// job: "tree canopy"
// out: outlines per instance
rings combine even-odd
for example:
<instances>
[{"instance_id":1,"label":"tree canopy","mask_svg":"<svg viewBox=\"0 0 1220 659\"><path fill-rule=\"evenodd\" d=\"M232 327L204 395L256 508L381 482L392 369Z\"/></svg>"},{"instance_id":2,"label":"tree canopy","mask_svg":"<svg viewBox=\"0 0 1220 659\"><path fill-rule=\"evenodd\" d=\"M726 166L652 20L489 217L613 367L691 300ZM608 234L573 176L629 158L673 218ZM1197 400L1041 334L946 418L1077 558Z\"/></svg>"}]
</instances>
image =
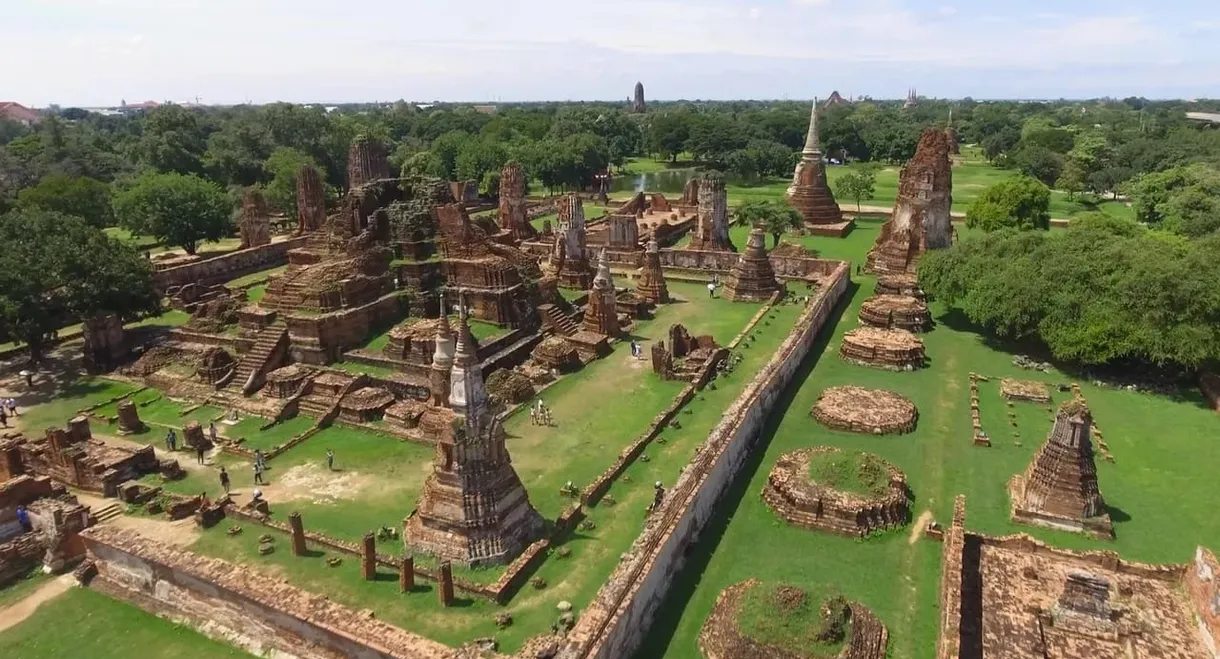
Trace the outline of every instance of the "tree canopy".
<instances>
[{"instance_id":1,"label":"tree canopy","mask_svg":"<svg viewBox=\"0 0 1220 659\"><path fill-rule=\"evenodd\" d=\"M65 174L52 174L43 178L38 184L20 191L17 198L19 208L48 210L78 217L95 227L103 228L114 225L114 217L111 205L111 190L109 185L95 179L83 176L72 176Z\"/></svg>"},{"instance_id":2,"label":"tree canopy","mask_svg":"<svg viewBox=\"0 0 1220 659\"><path fill-rule=\"evenodd\" d=\"M1132 202L1137 218L1152 226L1157 226L1189 237L1199 237L1214 233L1220 226L1220 170L1205 164L1196 164L1143 175L1129 182L1124 189Z\"/></svg>"},{"instance_id":3,"label":"tree canopy","mask_svg":"<svg viewBox=\"0 0 1220 659\"><path fill-rule=\"evenodd\" d=\"M1023 174L1005 180L986 189L972 202L967 211L966 224L968 228L980 228L985 231L993 231L1005 228L1030 229L1049 229L1050 190L1042 183Z\"/></svg>"},{"instance_id":4,"label":"tree canopy","mask_svg":"<svg viewBox=\"0 0 1220 659\"><path fill-rule=\"evenodd\" d=\"M175 173L159 174L150 172L139 177L131 187L116 194L114 201L115 213L121 225L137 235L152 235L167 244L181 247L189 254L194 254L200 241L217 241L232 231L233 200L217 185L196 176Z\"/></svg>"},{"instance_id":5,"label":"tree canopy","mask_svg":"<svg viewBox=\"0 0 1220 659\"><path fill-rule=\"evenodd\" d=\"M783 201L768 200L766 201L746 201L736 208L733 215L734 223L746 226L759 226L772 236L774 241L774 246L778 246L782 234L791 229L801 227L802 219L799 213Z\"/></svg>"}]
</instances>

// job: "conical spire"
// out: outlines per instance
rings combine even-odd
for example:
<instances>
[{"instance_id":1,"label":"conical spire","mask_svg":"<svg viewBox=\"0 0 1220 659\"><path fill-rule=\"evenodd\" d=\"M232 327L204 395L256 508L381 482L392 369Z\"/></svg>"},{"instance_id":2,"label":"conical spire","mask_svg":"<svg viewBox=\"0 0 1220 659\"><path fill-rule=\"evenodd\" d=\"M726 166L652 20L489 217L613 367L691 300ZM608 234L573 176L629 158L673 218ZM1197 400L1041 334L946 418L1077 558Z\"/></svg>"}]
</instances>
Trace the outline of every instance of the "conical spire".
<instances>
[{"instance_id":1,"label":"conical spire","mask_svg":"<svg viewBox=\"0 0 1220 659\"><path fill-rule=\"evenodd\" d=\"M606 249L602 248L599 254L599 258L598 262L597 271L594 281L594 288L613 287L612 276L606 254Z\"/></svg>"},{"instance_id":2,"label":"conical spire","mask_svg":"<svg viewBox=\"0 0 1220 659\"><path fill-rule=\"evenodd\" d=\"M817 124L818 106L818 99L815 97L813 101L808 131L805 145L802 154L805 159L820 159L822 153L820 147Z\"/></svg>"},{"instance_id":3,"label":"conical spire","mask_svg":"<svg viewBox=\"0 0 1220 659\"><path fill-rule=\"evenodd\" d=\"M488 397L473 337L469 325L465 305L460 307L458 336L454 360L450 376L450 389L449 406L456 412L465 416L468 430L477 434L488 409Z\"/></svg>"},{"instance_id":4,"label":"conical spire","mask_svg":"<svg viewBox=\"0 0 1220 659\"><path fill-rule=\"evenodd\" d=\"M435 349L433 357L433 367L450 368L454 358L454 345L451 327L447 315L445 300L442 293L440 304L440 314L435 339Z\"/></svg>"},{"instance_id":5,"label":"conical spire","mask_svg":"<svg viewBox=\"0 0 1220 659\"><path fill-rule=\"evenodd\" d=\"M953 109L952 106L949 110L948 121L947 127L952 128L953 126Z\"/></svg>"},{"instance_id":6,"label":"conical spire","mask_svg":"<svg viewBox=\"0 0 1220 659\"><path fill-rule=\"evenodd\" d=\"M457 341L454 356L454 368L466 367L472 364L478 365L477 351L468 320L468 315L463 294L459 304L459 324Z\"/></svg>"}]
</instances>

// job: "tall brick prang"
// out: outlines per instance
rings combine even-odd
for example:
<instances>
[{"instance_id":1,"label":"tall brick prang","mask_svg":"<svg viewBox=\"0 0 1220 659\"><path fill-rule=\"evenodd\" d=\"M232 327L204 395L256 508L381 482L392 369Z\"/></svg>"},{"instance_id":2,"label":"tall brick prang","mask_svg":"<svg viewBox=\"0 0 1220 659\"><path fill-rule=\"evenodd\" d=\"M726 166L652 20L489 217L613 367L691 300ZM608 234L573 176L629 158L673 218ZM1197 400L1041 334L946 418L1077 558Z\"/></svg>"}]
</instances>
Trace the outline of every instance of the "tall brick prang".
<instances>
[{"instance_id":1,"label":"tall brick prang","mask_svg":"<svg viewBox=\"0 0 1220 659\"><path fill-rule=\"evenodd\" d=\"M952 231L950 211L952 199L952 175L948 141L943 130L936 128L924 129L914 157L901 171L899 192L892 216L882 227L874 246L867 256L865 271L876 274L893 274L914 271L920 257L926 250L946 248L952 244Z\"/></svg>"}]
</instances>

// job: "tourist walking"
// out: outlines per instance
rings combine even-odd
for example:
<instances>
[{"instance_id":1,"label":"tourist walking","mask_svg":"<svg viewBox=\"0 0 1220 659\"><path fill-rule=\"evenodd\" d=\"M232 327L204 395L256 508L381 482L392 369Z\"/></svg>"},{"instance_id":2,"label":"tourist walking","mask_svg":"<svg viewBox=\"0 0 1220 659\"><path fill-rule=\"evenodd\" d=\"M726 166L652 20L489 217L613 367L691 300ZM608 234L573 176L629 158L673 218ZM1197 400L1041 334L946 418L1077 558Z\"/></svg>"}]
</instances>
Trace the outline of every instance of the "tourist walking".
<instances>
[{"instance_id":1,"label":"tourist walking","mask_svg":"<svg viewBox=\"0 0 1220 659\"><path fill-rule=\"evenodd\" d=\"M333 471L334 469L334 454L331 449L327 449L326 454L326 458L327 466L328 470Z\"/></svg>"},{"instance_id":2,"label":"tourist walking","mask_svg":"<svg viewBox=\"0 0 1220 659\"><path fill-rule=\"evenodd\" d=\"M0 426L7 428L8 426L7 420L8 418L7 412L0 406Z\"/></svg>"},{"instance_id":3,"label":"tourist walking","mask_svg":"<svg viewBox=\"0 0 1220 659\"><path fill-rule=\"evenodd\" d=\"M6 405L8 409L9 415L15 417L20 416L17 409L17 405L15 399L10 398L6 400Z\"/></svg>"},{"instance_id":4,"label":"tourist walking","mask_svg":"<svg viewBox=\"0 0 1220 659\"><path fill-rule=\"evenodd\" d=\"M260 449L255 449L254 456L255 464L261 465L262 469L266 470L265 456Z\"/></svg>"},{"instance_id":5,"label":"tourist walking","mask_svg":"<svg viewBox=\"0 0 1220 659\"><path fill-rule=\"evenodd\" d=\"M176 451L176 435L175 431L171 428L168 432L165 440L168 451Z\"/></svg>"},{"instance_id":6,"label":"tourist walking","mask_svg":"<svg viewBox=\"0 0 1220 659\"><path fill-rule=\"evenodd\" d=\"M23 504L22 506L17 506L17 519L23 531L28 532L32 530L32 525L29 519L28 511Z\"/></svg>"},{"instance_id":7,"label":"tourist walking","mask_svg":"<svg viewBox=\"0 0 1220 659\"><path fill-rule=\"evenodd\" d=\"M202 443L198 443L195 447L195 451L197 459L197 463L200 465L205 465L205 459L206 449Z\"/></svg>"},{"instance_id":8,"label":"tourist walking","mask_svg":"<svg viewBox=\"0 0 1220 659\"><path fill-rule=\"evenodd\" d=\"M230 493L230 477L225 468L222 466L219 473L219 479L222 487L227 495Z\"/></svg>"},{"instance_id":9,"label":"tourist walking","mask_svg":"<svg viewBox=\"0 0 1220 659\"><path fill-rule=\"evenodd\" d=\"M529 413L530 415L531 425L538 425L537 412L534 406L530 406Z\"/></svg>"},{"instance_id":10,"label":"tourist walking","mask_svg":"<svg viewBox=\"0 0 1220 659\"><path fill-rule=\"evenodd\" d=\"M209 431L210 439L213 444L217 444L217 430L214 422L209 423Z\"/></svg>"},{"instance_id":11,"label":"tourist walking","mask_svg":"<svg viewBox=\"0 0 1220 659\"><path fill-rule=\"evenodd\" d=\"M263 478L263 468L261 464L256 460L253 466L254 478L254 484L265 484Z\"/></svg>"},{"instance_id":12,"label":"tourist walking","mask_svg":"<svg viewBox=\"0 0 1220 659\"><path fill-rule=\"evenodd\" d=\"M707 283L707 287L709 294L709 298L715 298L715 293L716 285L714 281Z\"/></svg>"}]
</instances>

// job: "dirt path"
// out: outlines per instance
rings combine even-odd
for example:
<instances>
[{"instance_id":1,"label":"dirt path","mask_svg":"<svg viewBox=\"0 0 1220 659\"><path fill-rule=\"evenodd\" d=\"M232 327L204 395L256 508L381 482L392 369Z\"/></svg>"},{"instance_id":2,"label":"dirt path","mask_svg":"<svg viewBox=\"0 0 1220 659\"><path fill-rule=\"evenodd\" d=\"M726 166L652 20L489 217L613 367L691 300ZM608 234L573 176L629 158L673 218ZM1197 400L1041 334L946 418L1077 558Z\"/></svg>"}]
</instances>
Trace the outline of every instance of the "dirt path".
<instances>
[{"instance_id":1,"label":"dirt path","mask_svg":"<svg viewBox=\"0 0 1220 659\"><path fill-rule=\"evenodd\" d=\"M71 573L62 575L31 592L25 598L10 606L0 610L0 632L4 632L29 618L40 605L68 591L76 583Z\"/></svg>"},{"instance_id":2,"label":"dirt path","mask_svg":"<svg viewBox=\"0 0 1220 659\"><path fill-rule=\"evenodd\" d=\"M914 545L920 538L922 531L933 518L933 513L929 510L924 510L917 518L912 526L908 541L908 545Z\"/></svg>"}]
</instances>

